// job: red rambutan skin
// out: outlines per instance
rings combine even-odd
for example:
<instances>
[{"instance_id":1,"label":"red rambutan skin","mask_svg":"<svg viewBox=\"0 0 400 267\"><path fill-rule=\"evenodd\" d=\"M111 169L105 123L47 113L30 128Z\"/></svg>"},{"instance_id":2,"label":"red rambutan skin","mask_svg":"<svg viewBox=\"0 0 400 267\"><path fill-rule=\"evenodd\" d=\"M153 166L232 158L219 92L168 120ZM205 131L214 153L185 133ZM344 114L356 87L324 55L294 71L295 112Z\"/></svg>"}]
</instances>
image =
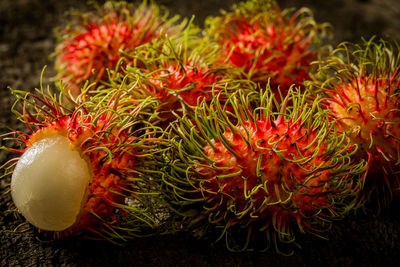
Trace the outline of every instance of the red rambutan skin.
<instances>
[{"instance_id":1,"label":"red rambutan skin","mask_svg":"<svg viewBox=\"0 0 400 267\"><path fill-rule=\"evenodd\" d=\"M224 56L229 58L229 63L237 67L242 68L245 73L251 73L256 72L252 75L249 75L252 80L257 82L264 86L270 77L273 86L282 88L282 90L286 90L293 84L300 84L305 80L309 79L310 64L316 57L316 53L307 52L311 45L310 40L301 40L305 37L293 30L293 25L288 24L286 29L278 26L272 26L265 28L259 25L250 25L246 20L238 20L234 22L237 25L238 33L232 35L231 39L220 42L225 52ZM293 36L292 43L287 44L287 36ZM261 32L258 36L253 36ZM252 58L256 58L254 63ZM261 31L262 27L264 31Z\"/></svg>"},{"instance_id":2,"label":"red rambutan skin","mask_svg":"<svg viewBox=\"0 0 400 267\"><path fill-rule=\"evenodd\" d=\"M400 103L399 94L400 78L399 49L397 44L382 40L376 42L372 39L359 44L341 44L331 57L326 60L321 66L321 77L334 70L336 74L333 78L329 77L322 85L318 85L327 98L323 101L331 112L332 117L336 122L339 131L347 133L355 144L359 146L357 157L368 161L366 177L366 187L363 193L364 197L368 196L372 188L377 188L381 192L389 192L378 198L387 202L394 193L398 194L400 189L399 165L400 155ZM347 61L343 61L342 52L346 55Z\"/></svg>"},{"instance_id":3,"label":"red rambutan skin","mask_svg":"<svg viewBox=\"0 0 400 267\"><path fill-rule=\"evenodd\" d=\"M151 33L143 38L138 39L138 35L141 37L138 29L130 29L128 25L121 25L118 20L109 21L102 25L87 25L87 32L82 33L67 41L57 49L61 52L59 61L64 67L62 80L68 80L68 86L74 88L73 95L79 94L84 82L88 80L94 82L105 79L107 75L106 70L109 69L113 70L116 66L121 57L119 49L123 47L135 47L140 44L147 42L156 35ZM70 75L70 79L66 78Z\"/></svg>"},{"instance_id":4,"label":"red rambutan skin","mask_svg":"<svg viewBox=\"0 0 400 267\"><path fill-rule=\"evenodd\" d=\"M156 86L149 88L149 92L163 103L167 103L176 104L179 100L175 95L179 95L182 100L189 105L196 106L198 101L202 101L203 98L207 101L211 99L212 97L210 93L214 84L221 78L211 73L206 69L198 68L188 65L183 68L179 68L176 66L169 66L166 71L162 71L155 76L164 77L159 80L152 80ZM170 92L176 92L176 94Z\"/></svg>"},{"instance_id":5,"label":"red rambutan skin","mask_svg":"<svg viewBox=\"0 0 400 267\"><path fill-rule=\"evenodd\" d=\"M204 166L198 167L197 170L201 178L201 190L207 200L208 214L219 214L214 220L221 220L225 217L231 217L226 213L232 213L239 215L230 222L246 224L250 221L261 221L266 228L271 224L280 231L286 232L292 223L296 223L302 228L311 228L307 219L319 213L322 207L327 207L333 203L328 195L330 190L328 181L332 175L329 171L322 171L310 179L310 174L316 166L321 165L327 160L325 153L326 149L324 144L311 143L316 137L316 132L308 132L298 124L281 120L270 122L260 120L255 123L245 122L234 135L231 131L224 132L224 136L231 145L234 154L228 150L221 141L213 141L214 149L208 144L204 149L206 156L215 162L215 166L211 168ZM279 140L279 153L275 152L272 144ZM247 131L250 135L248 143L242 137ZM303 162L302 166L298 163L290 162L286 159ZM305 158L311 160L306 162Z\"/></svg>"},{"instance_id":6,"label":"red rambutan skin","mask_svg":"<svg viewBox=\"0 0 400 267\"><path fill-rule=\"evenodd\" d=\"M306 18L302 16L304 11L300 10L291 16L283 13L275 1L266 1L265 6L260 8L261 3L251 3L256 1L248 1L230 13L223 13L224 17L218 17L209 21L209 28L207 32L209 38L214 39L221 46L219 58L220 62L240 69L239 77L248 79L260 84L264 89L269 80L271 85L275 90L279 87L284 95L292 84L302 85L303 81L308 80L310 71L312 71L311 62L316 59L318 54L312 48L317 27L315 23L311 26L312 17Z\"/></svg>"},{"instance_id":7,"label":"red rambutan skin","mask_svg":"<svg viewBox=\"0 0 400 267\"><path fill-rule=\"evenodd\" d=\"M288 243L294 240L296 231L313 233L317 235L329 225L329 220L341 218L352 206L360 186L357 179L364 169L365 163L361 161L356 163L350 158L355 152L355 148L344 134L337 134L334 123L330 122L327 114L319 105L319 100L308 102L309 94L292 87L283 101L278 103L271 88L267 87L265 93L260 87L258 92L249 90L222 91L209 103L204 102L194 110L186 110L172 127L179 138L172 139L168 157L172 169L165 178L172 189L174 200L183 206L178 208L181 213L201 207L190 222L191 226L205 219L219 228L223 229L220 238L225 238L228 248L235 250L244 250L253 245L253 241L267 242L267 246L280 241Z\"/></svg>"},{"instance_id":8,"label":"red rambutan skin","mask_svg":"<svg viewBox=\"0 0 400 267\"><path fill-rule=\"evenodd\" d=\"M163 120L167 124L175 119L175 116L171 112L180 112L184 104L191 106L196 106L203 101L210 101L214 95L220 90L216 85L223 77L209 71L208 67L196 67L195 63L192 65L188 64L184 66L179 66L176 64L171 64L152 75L148 80L149 84L145 85L145 90L152 96L158 99L160 106L157 110Z\"/></svg>"},{"instance_id":9,"label":"red rambutan skin","mask_svg":"<svg viewBox=\"0 0 400 267\"><path fill-rule=\"evenodd\" d=\"M55 53L56 57L55 66L59 73L57 78L62 80L66 84L73 96L79 95L85 82L94 83L108 80L108 75L107 70L112 70L116 69L119 63L125 66L126 62L120 60L124 57L122 50L126 53L130 53L138 46L150 42L162 34L167 32L172 35L179 31L178 27L170 27L163 16L159 14L158 8L153 4L148 6L143 4L135 8L124 2L119 3L107 3L103 10L82 15L82 18L71 21L71 25L65 29L57 47Z\"/></svg>"},{"instance_id":10,"label":"red rambutan skin","mask_svg":"<svg viewBox=\"0 0 400 267\"><path fill-rule=\"evenodd\" d=\"M149 96L153 99L157 100L157 104L154 108L154 114L158 114L156 120L163 125L167 126L176 119L175 114L181 114L184 108L193 108L203 101L208 102L226 86L224 81L227 75L227 70L218 66L214 60L214 56L218 47L210 45L198 36L198 28L189 23L180 36L185 38L169 38L164 36L161 41L150 45L146 45L139 48L131 56L132 61L142 63L140 64L133 64L126 69L126 75L119 75L113 78L112 83L113 88L121 88L121 92L133 99L148 98Z\"/></svg>"},{"instance_id":11,"label":"red rambutan skin","mask_svg":"<svg viewBox=\"0 0 400 267\"><path fill-rule=\"evenodd\" d=\"M370 163L368 169L370 176L375 178L382 179L382 167L383 171L384 183L390 191L395 191L399 190L400 182L398 174L400 170L398 166L400 146L400 113L399 106L400 102L397 94L399 81L391 84L386 80L376 79L371 76L365 76L354 80L349 83L338 85L327 100L328 106L332 111L332 115L337 121L340 130L345 132L349 131L353 141L358 144L361 148L359 155L361 157L367 158Z\"/></svg>"}]
</instances>

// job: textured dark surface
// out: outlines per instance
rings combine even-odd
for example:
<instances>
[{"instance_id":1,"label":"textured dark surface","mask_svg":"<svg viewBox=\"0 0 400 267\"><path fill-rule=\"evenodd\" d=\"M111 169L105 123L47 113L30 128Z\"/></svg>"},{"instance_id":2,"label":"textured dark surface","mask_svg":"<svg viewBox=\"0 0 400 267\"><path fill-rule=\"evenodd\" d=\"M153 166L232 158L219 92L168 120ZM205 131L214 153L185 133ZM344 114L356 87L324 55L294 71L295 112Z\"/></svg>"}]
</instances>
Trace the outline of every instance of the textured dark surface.
<instances>
[{"instance_id":1,"label":"textured dark surface","mask_svg":"<svg viewBox=\"0 0 400 267\"><path fill-rule=\"evenodd\" d=\"M278 256L273 249L263 253L250 252L242 253L231 253L226 250L223 243L213 244L208 240L198 240L188 233L160 236L133 240L122 247L103 242L88 241L77 238L71 238L50 243L40 242L35 231L28 227L25 233L16 233L12 232L20 222L11 214L6 212L11 204L10 194L4 194L8 180L2 179L0 183L0 266L140 266L144 265L167 266L265 266L319 265L332 266L397 266L400 259L400 201L395 200L389 208L385 209L377 216L358 214L336 223L328 235L328 241L307 235L301 236L298 241L302 247L291 257ZM0 123L15 128L21 128L10 111L12 100L7 86L17 89L31 90L39 85L40 74L44 65L49 65L43 76L46 84L54 73L49 56L54 48L55 42L52 32L53 28L62 24L64 20L63 13L72 7L84 10L88 8L85 1L71 0L0 0ZM375 35L383 36L389 34L400 40L400 3L396 0L285 0L280 2L282 6L291 6L296 7L307 6L312 9L318 22L330 22L335 30L332 45L344 40L357 41ZM224 1L200 0L196 1L178 0L161 0L156 2L163 4L169 8L172 14L179 14L185 16L196 14L195 22L200 25L206 16L218 14L219 8L228 8L234 0ZM2 151L0 157L1 164L13 156ZM1 134L6 131L2 125Z\"/></svg>"}]
</instances>

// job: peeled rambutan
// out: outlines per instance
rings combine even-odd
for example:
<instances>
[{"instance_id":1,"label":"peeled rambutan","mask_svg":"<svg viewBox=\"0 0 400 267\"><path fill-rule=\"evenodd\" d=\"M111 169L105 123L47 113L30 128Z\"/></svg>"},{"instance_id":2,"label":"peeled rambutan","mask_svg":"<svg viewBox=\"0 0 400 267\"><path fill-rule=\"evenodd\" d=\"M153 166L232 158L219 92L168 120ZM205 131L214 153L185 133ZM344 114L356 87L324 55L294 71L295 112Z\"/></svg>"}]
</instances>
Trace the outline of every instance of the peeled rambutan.
<instances>
[{"instance_id":1,"label":"peeled rambutan","mask_svg":"<svg viewBox=\"0 0 400 267\"><path fill-rule=\"evenodd\" d=\"M11 174L11 192L14 204L27 221L53 238L82 233L87 237L121 241L151 230L155 223L150 202L140 195L146 190L150 190L151 184L143 172L146 164L151 164L153 140L154 130L147 126L145 131L140 129L141 109L145 106L137 104L137 108L124 109L121 105L117 94L106 104L86 102L82 103L72 102L76 107L72 110L67 108L57 101L55 97L46 93L41 89L38 95L16 91L17 104L22 103L23 113L17 113L20 120L25 123L30 132L15 131L1 136L5 139L14 140L20 148L11 148L7 150L21 154L19 158L11 160L3 166L7 174ZM99 108L92 110L92 104ZM152 145L145 140L152 139Z\"/></svg>"},{"instance_id":2,"label":"peeled rambutan","mask_svg":"<svg viewBox=\"0 0 400 267\"><path fill-rule=\"evenodd\" d=\"M282 11L274 0L250 0L246 2L241 2L233 6L232 11L228 12L224 11L220 17L209 17L206 21L206 37L222 46L218 58L220 62L237 68L236 76L256 82L264 88L270 78L270 85L274 90L279 87L282 93L286 92L292 84L300 85L309 78L309 72L313 70L310 63L317 59L316 45L319 41L318 34L326 29L326 25L320 25L315 22L310 11L304 7L293 14L288 10Z\"/></svg>"},{"instance_id":3,"label":"peeled rambutan","mask_svg":"<svg viewBox=\"0 0 400 267\"><path fill-rule=\"evenodd\" d=\"M223 229L221 236L226 238L228 248L239 250L253 246L262 240L276 244L278 240L285 242L293 242L296 231L316 233L329 225L331 220L340 218L352 207L356 194L360 187L358 178L363 173L365 162L352 162L352 156L357 150L343 134L339 135L323 110L319 108L317 101L307 104L305 94L290 90L287 96L278 107L273 106L275 101L271 90L268 86L265 93L244 93L240 90L224 96L225 105L221 106L217 96L209 105L205 102L193 111L185 113L174 126L170 142L172 146L166 159L171 166L166 168L165 185L173 194L171 203L179 203L177 210L184 215L186 207L193 215L193 210L199 211L189 219L191 224L204 220ZM244 231L244 238L240 233ZM241 239L244 243L238 244Z\"/></svg>"},{"instance_id":4,"label":"peeled rambutan","mask_svg":"<svg viewBox=\"0 0 400 267\"><path fill-rule=\"evenodd\" d=\"M177 17L168 20L168 14L161 14L158 6L154 3L148 4L144 2L137 7L131 4L124 2L118 2L108 1L95 12L91 12L83 14L77 13L71 20L70 24L62 30L58 42L59 43L54 54L56 58L55 63L55 67L58 72L57 80L61 80L66 83L73 96L79 95L81 89L86 81L93 83L107 79L108 74L106 70L113 70L119 66L123 57L122 51L129 52L133 50L140 45L151 42L155 38L163 34L168 34L172 36L180 32L182 25L173 25L177 19Z\"/></svg>"},{"instance_id":5,"label":"peeled rambutan","mask_svg":"<svg viewBox=\"0 0 400 267\"><path fill-rule=\"evenodd\" d=\"M390 193L385 197L385 202L390 199L394 192L399 193L400 187L399 166L400 156L400 113L399 104L400 66L399 45L382 40L377 42L372 39L361 44L342 43L326 60L321 62L320 79L316 84L319 89L326 97L325 103L337 125L339 131L348 133L353 143L360 147L358 157L368 161L366 187L363 193L365 198L375 189L386 191Z\"/></svg>"}]
</instances>

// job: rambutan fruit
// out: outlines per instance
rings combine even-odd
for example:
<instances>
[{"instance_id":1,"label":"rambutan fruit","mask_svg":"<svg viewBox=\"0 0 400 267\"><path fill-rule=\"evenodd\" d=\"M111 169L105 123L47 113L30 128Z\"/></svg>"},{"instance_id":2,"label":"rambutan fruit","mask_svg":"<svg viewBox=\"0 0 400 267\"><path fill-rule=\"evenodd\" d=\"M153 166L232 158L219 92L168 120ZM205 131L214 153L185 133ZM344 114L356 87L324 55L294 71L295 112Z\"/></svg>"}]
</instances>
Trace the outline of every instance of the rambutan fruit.
<instances>
[{"instance_id":1,"label":"rambutan fruit","mask_svg":"<svg viewBox=\"0 0 400 267\"><path fill-rule=\"evenodd\" d=\"M152 44L142 46L136 49L134 53L125 55L131 63L127 67L125 71L119 75L113 77L109 82L111 88L118 88L128 94L123 98L127 99L129 94L132 99L139 98L153 97L158 103L154 111L157 115L160 124L168 126L171 121L176 119L173 113L181 113L184 106L193 107L202 101L210 101L217 92L226 87L224 79L228 76L227 71L222 66L218 66L214 60L214 55L219 47L203 43L198 36L192 35L190 24L182 33L183 38L179 40L166 37L160 38L160 42L156 45ZM133 64L140 61L139 65ZM108 94L105 90L103 94Z\"/></svg>"},{"instance_id":2,"label":"rambutan fruit","mask_svg":"<svg viewBox=\"0 0 400 267\"><path fill-rule=\"evenodd\" d=\"M294 240L295 232L309 232L317 234L330 225L330 221L341 218L352 206L356 195L361 186L359 177L363 172L365 165L363 161L353 162L352 157L356 149L345 135L337 133L326 112L319 107L317 99L311 103L306 102L307 95L290 89L286 98L276 101L270 87L264 92L252 93L239 90L228 93L223 97L225 104L221 105L218 99L225 92L221 91L210 104L204 102L191 112L187 111L173 126L170 138L171 147L165 158L169 166L165 168L165 191L174 193L166 196L175 205L179 214L192 214L188 218L190 226L205 220L223 230L220 238L225 237L228 248L235 250L240 250L259 246L258 242L264 241L276 244L278 240L288 243Z\"/></svg>"},{"instance_id":3,"label":"rambutan fruit","mask_svg":"<svg viewBox=\"0 0 400 267\"><path fill-rule=\"evenodd\" d=\"M21 154L19 158L13 159L3 165L7 175L11 174L11 194L16 208L29 222L52 238L62 237L81 233L90 238L104 238L116 242L151 231L154 226L157 215L152 213L151 201L145 197L151 188L151 182L145 173L146 165L151 165L152 159L156 153L152 150L156 142L153 136L156 129L149 126L143 120L141 113L145 106L137 102L136 108L125 108L116 93L109 103L73 102L74 109L67 108L52 95L40 89L37 94L14 91L18 99L16 105L22 104L23 109L22 113L15 111L19 118L26 126L30 133L15 131L2 135L3 140L13 140L20 148L8 148L7 150ZM99 107L93 110L92 105Z\"/></svg>"},{"instance_id":4,"label":"rambutan fruit","mask_svg":"<svg viewBox=\"0 0 400 267\"><path fill-rule=\"evenodd\" d=\"M384 202L390 200L393 193L399 194L400 186L400 141L400 101L399 97L400 75L400 50L398 44L382 40L376 42L373 38L368 41L364 40L362 44L342 43L325 61L321 61L320 74L320 81L315 83L319 91L327 96L323 102L330 111L339 131L348 133L353 143L360 147L358 157L368 161L366 187L363 193L365 198L377 188L380 193L388 192L384 198Z\"/></svg>"},{"instance_id":5,"label":"rambutan fruit","mask_svg":"<svg viewBox=\"0 0 400 267\"><path fill-rule=\"evenodd\" d=\"M175 25L178 17L168 19L168 13L162 14L159 7L153 3L149 4L145 1L140 5L136 7L123 1L119 2L107 1L103 7L97 7L97 12L90 12L82 14L75 11L69 25L60 31L58 42L55 52L55 67L58 72L56 79L66 83L73 96L81 94L80 90L85 82L94 83L107 79L108 74L106 70L114 70L121 63L123 56L122 51L129 52L133 50L140 45L151 42L160 35L167 34L171 36L179 33L185 22L180 25Z\"/></svg>"},{"instance_id":6,"label":"rambutan fruit","mask_svg":"<svg viewBox=\"0 0 400 267\"><path fill-rule=\"evenodd\" d=\"M223 11L222 16L206 18L206 38L216 42L221 46L218 58L220 62L237 68L236 76L243 79L251 80L260 84L264 89L270 78L270 85L274 90L279 87L282 93L286 92L292 84L300 85L309 78L309 74L313 69L310 63L318 58L318 52L316 48L320 42L321 33L326 33L327 24L316 24L310 10L303 8L294 13L289 9L281 11L279 5L273 0L250 0L235 4L230 12Z\"/></svg>"}]
</instances>

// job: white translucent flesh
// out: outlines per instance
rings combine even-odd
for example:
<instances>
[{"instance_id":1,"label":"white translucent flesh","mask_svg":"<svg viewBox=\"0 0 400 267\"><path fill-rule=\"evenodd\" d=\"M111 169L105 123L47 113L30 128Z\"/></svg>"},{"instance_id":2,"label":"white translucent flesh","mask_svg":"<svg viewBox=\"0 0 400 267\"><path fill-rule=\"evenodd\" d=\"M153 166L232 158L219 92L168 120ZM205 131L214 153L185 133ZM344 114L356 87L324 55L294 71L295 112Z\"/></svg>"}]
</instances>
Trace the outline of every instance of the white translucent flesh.
<instances>
[{"instance_id":1,"label":"white translucent flesh","mask_svg":"<svg viewBox=\"0 0 400 267\"><path fill-rule=\"evenodd\" d=\"M60 135L52 135L40 140L36 142L28 149L24 153L18 162L13 173L11 183L11 192L14 203L22 215L33 225L43 230L54 231L61 231L67 229L76 222L81 209L86 190L90 179L90 174L89 169L85 160L81 158L79 152L72 150L69 139Z\"/></svg>"}]
</instances>

